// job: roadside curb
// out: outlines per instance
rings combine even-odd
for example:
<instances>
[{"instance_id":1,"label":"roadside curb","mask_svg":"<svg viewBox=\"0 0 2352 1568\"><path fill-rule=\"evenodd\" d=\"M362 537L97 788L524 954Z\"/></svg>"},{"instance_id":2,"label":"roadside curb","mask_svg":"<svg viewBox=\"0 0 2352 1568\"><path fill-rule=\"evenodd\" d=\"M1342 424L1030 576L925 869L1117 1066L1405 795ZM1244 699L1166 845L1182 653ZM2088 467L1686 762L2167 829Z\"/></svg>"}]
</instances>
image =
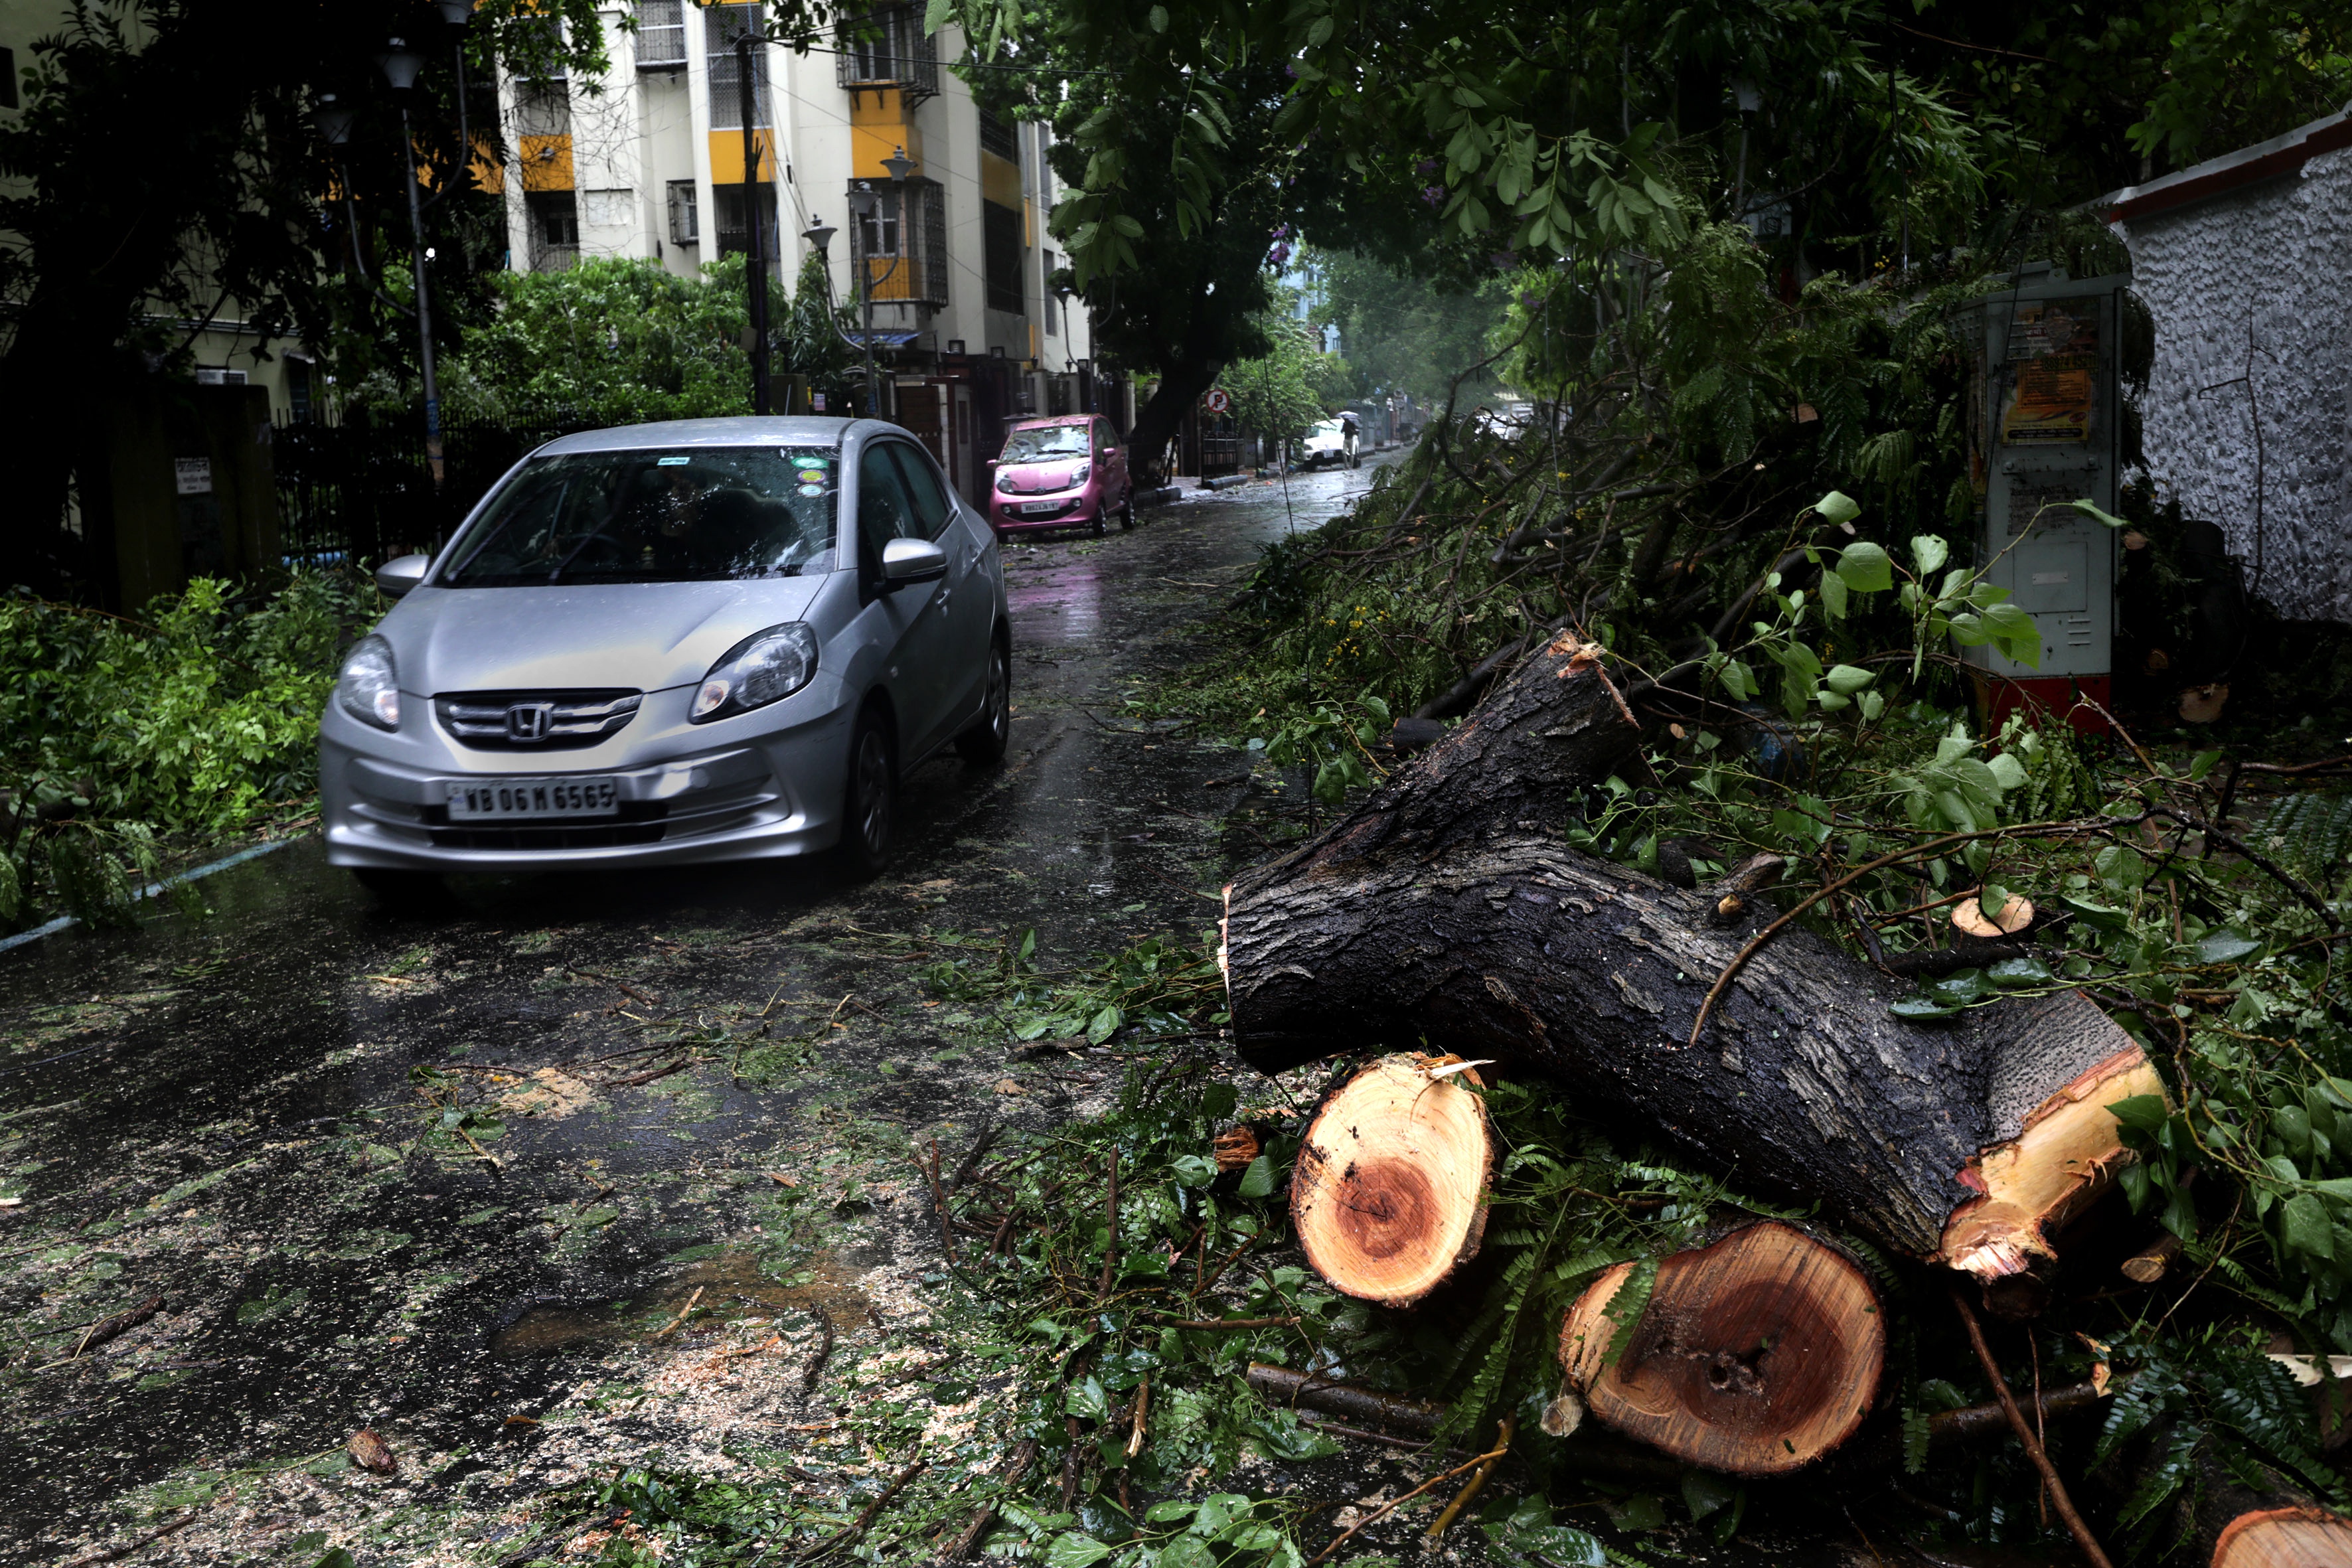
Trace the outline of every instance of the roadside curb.
<instances>
[{"instance_id":1,"label":"roadside curb","mask_svg":"<svg viewBox=\"0 0 2352 1568\"><path fill-rule=\"evenodd\" d=\"M1249 476L1239 474L1219 476L1203 479L1200 488L1211 490L1221 490L1234 488L1251 481Z\"/></svg>"},{"instance_id":2,"label":"roadside curb","mask_svg":"<svg viewBox=\"0 0 2352 1568\"><path fill-rule=\"evenodd\" d=\"M311 837L304 834L256 846L135 890L132 896L133 902L160 896L169 889L220 872ZM77 916L60 916L37 927L0 939L1 952L82 923Z\"/></svg>"},{"instance_id":3,"label":"roadside curb","mask_svg":"<svg viewBox=\"0 0 2352 1568\"><path fill-rule=\"evenodd\" d=\"M1182 492L1180 487L1170 486L1155 489L1138 489L1132 495L1132 504L1139 508L1149 508L1171 504L1181 500Z\"/></svg>"}]
</instances>

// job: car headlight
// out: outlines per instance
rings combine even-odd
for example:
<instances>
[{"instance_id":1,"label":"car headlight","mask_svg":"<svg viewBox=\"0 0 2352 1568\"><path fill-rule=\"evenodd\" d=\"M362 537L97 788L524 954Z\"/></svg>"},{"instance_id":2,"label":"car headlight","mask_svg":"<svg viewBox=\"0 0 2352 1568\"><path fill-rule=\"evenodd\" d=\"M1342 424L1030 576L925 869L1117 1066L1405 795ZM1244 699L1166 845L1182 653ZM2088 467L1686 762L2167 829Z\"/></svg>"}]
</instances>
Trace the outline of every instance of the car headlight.
<instances>
[{"instance_id":1,"label":"car headlight","mask_svg":"<svg viewBox=\"0 0 2352 1568\"><path fill-rule=\"evenodd\" d=\"M347 713L365 723L387 731L397 730L400 719L400 696L392 647L383 637L371 634L355 645L345 658L336 680L335 700Z\"/></svg>"},{"instance_id":2,"label":"car headlight","mask_svg":"<svg viewBox=\"0 0 2352 1568\"><path fill-rule=\"evenodd\" d=\"M689 714L690 721L702 722L752 710L790 696L806 685L817 670L818 650L814 634L805 623L793 622L768 628L740 641L712 667L695 695Z\"/></svg>"},{"instance_id":3,"label":"car headlight","mask_svg":"<svg viewBox=\"0 0 2352 1568\"><path fill-rule=\"evenodd\" d=\"M1013 482L1013 476L1010 471L999 472L996 479L995 487L1000 493L1015 493Z\"/></svg>"}]
</instances>

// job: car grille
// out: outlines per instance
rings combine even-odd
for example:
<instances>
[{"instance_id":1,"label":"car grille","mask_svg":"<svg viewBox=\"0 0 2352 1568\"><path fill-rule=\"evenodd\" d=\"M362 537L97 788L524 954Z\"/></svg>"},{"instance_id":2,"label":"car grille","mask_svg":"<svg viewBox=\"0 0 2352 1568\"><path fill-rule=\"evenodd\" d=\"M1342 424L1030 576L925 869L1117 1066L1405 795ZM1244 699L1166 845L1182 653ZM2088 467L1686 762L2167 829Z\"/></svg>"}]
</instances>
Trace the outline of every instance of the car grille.
<instances>
[{"instance_id":1,"label":"car grille","mask_svg":"<svg viewBox=\"0 0 2352 1568\"><path fill-rule=\"evenodd\" d=\"M476 750L537 751L573 749L593 745L626 727L639 708L643 694L635 690L451 692L436 698L436 710L444 729L461 743ZM546 704L544 734L535 739L520 738L509 717L513 709Z\"/></svg>"}]
</instances>

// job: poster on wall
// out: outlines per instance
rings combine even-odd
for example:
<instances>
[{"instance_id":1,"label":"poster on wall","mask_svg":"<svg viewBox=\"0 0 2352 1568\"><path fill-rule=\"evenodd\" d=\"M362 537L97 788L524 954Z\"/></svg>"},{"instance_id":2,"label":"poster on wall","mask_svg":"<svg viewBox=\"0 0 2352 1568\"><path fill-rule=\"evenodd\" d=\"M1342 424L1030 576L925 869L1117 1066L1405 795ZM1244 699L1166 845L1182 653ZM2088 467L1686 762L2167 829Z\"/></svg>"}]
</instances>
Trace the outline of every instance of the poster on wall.
<instances>
[{"instance_id":1,"label":"poster on wall","mask_svg":"<svg viewBox=\"0 0 2352 1568\"><path fill-rule=\"evenodd\" d=\"M2007 343L2007 381L1997 438L2006 446L2038 446L2088 442L2092 437L2098 363L2099 300L2095 297L2021 303L2013 310Z\"/></svg>"}]
</instances>

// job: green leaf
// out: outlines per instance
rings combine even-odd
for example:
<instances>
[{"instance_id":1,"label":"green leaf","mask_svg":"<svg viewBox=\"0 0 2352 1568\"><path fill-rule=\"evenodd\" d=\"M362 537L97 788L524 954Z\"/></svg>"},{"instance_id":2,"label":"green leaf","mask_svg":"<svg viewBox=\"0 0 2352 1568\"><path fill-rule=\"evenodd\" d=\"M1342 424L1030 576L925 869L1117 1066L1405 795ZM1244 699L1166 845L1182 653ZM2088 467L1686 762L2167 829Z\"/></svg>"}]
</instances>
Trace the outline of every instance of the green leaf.
<instances>
[{"instance_id":1,"label":"green leaf","mask_svg":"<svg viewBox=\"0 0 2352 1568\"><path fill-rule=\"evenodd\" d=\"M1842 619L1846 616L1848 605L1848 585L1841 576L1834 573L1824 574L1821 580L1820 592L1826 613L1831 619Z\"/></svg>"},{"instance_id":2,"label":"green leaf","mask_svg":"<svg viewBox=\"0 0 2352 1568\"><path fill-rule=\"evenodd\" d=\"M2130 526L2126 521L2105 511L2087 499L2077 499L2065 503L2079 512L2112 530L2121 530Z\"/></svg>"},{"instance_id":3,"label":"green leaf","mask_svg":"<svg viewBox=\"0 0 2352 1568\"><path fill-rule=\"evenodd\" d=\"M2042 959L2031 955L2001 961L1987 969L1987 977L1995 986L2004 989L2020 989L2055 984L2056 977Z\"/></svg>"},{"instance_id":4,"label":"green leaf","mask_svg":"<svg viewBox=\"0 0 2352 1568\"><path fill-rule=\"evenodd\" d=\"M2194 947L2199 963L2214 964L2235 963L2261 951L2263 943L2243 933L2226 928L2211 931L2199 940Z\"/></svg>"},{"instance_id":5,"label":"green leaf","mask_svg":"<svg viewBox=\"0 0 2352 1568\"><path fill-rule=\"evenodd\" d=\"M1738 1495L1737 1484L1710 1471L1692 1469L1685 1472L1681 1487L1682 1496L1693 1522L1697 1522L1732 1503Z\"/></svg>"},{"instance_id":6,"label":"green leaf","mask_svg":"<svg viewBox=\"0 0 2352 1568\"><path fill-rule=\"evenodd\" d=\"M1831 490L1814 504L1811 510L1832 525L1846 523L1860 515L1861 507L1850 498L1838 490Z\"/></svg>"},{"instance_id":7,"label":"green leaf","mask_svg":"<svg viewBox=\"0 0 2352 1568\"><path fill-rule=\"evenodd\" d=\"M1215 1554L1207 1542L1195 1535L1182 1533L1160 1548L1153 1557L1154 1568L1215 1568ZM1156 1520L1162 1518L1160 1510L1172 1508L1181 1509L1183 1512L1164 1515L1168 1519L1183 1517L1191 1512L1193 1505L1188 1504L1163 1503L1154 1506L1150 1516Z\"/></svg>"},{"instance_id":8,"label":"green leaf","mask_svg":"<svg viewBox=\"0 0 2352 1568\"><path fill-rule=\"evenodd\" d=\"M2199 782L2206 777L2224 754L2219 748L2198 752L2192 760L2188 775L2190 782Z\"/></svg>"},{"instance_id":9,"label":"green leaf","mask_svg":"<svg viewBox=\"0 0 2352 1568\"><path fill-rule=\"evenodd\" d=\"M2005 752L1990 759L1987 765L1995 784L2004 791L2016 789L2026 782L2027 776L2024 767L2013 753Z\"/></svg>"},{"instance_id":10,"label":"green leaf","mask_svg":"<svg viewBox=\"0 0 2352 1568\"><path fill-rule=\"evenodd\" d=\"M1272 1162L1268 1155L1261 1153L1246 1168L1237 1189L1240 1196L1251 1198L1262 1198L1271 1195L1275 1189L1275 1173Z\"/></svg>"},{"instance_id":11,"label":"green leaf","mask_svg":"<svg viewBox=\"0 0 2352 1568\"><path fill-rule=\"evenodd\" d=\"M2098 929L2113 931L2124 930L2128 921L2128 913L2125 910L2093 901L2070 894L2061 894L2057 901L2076 918Z\"/></svg>"},{"instance_id":12,"label":"green leaf","mask_svg":"<svg viewBox=\"0 0 2352 1568\"><path fill-rule=\"evenodd\" d=\"M1047 1548L1044 1560L1047 1568L1087 1568L1110 1554L1111 1548L1087 1535L1073 1531L1066 1531L1055 1538Z\"/></svg>"},{"instance_id":13,"label":"green leaf","mask_svg":"<svg viewBox=\"0 0 2352 1568\"><path fill-rule=\"evenodd\" d=\"M1160 1523L1190 1519L1197 1510L1198 1503L1181 1500L1168 1500L1154 1504L1147 1510L1146 1522Z\"/></svg>"},{"instance_id":14,"label":"green leaf","mask_svg":"<svg viewBox=\"0 0 2352 1568\"><path fill-rule=\"evenodd\" d=\"M1924 1472L1927 1458L1930 1428L1927 1412L1918 1408L1906 1407L1901 1414L1901 1425L1904 1467L1906 1473L1916 1475Z\"/></svg>"},{"instance_id":15,"label":"green leaf","mask_svg":"<svg viewBox=\"0 0 2352 1568\"><path fill-rule=\"evenodd\" d=\"M1875 679L1875 673L1849 664L1839 664L1831 668L1822 678L1823 683L1832 691L1843 696L1851 696Z\"/></svg>"},{"instance_id":16,"label":"green leaf","mask_svg":"<svg viewBox=\"0 0 2352 1568\"><path fill-rule=\"evenodd\" d=\"M2286 1247L2317 1258L2334 1259L2334 1247L2332 1229L2324 1202L2312 1193L2305 1192L2290 1196L2281 1209L2281 1237Z\"/></svg>"},{"instance_id":17,"label":"green leaf","mask_svg":"<svg viewBox=\"0 0 2352 1568\"><path fill-rule=\"evenodd\" d=\"M1991 994L1991 985L1983 971L1976 968L1964 968L1940 979L1930 982L1923 988L1927 994L1946 1004L1956 1006L1966 1005L1982 1000Z\"/></svg>"},{"instance_id":18,"label":"green leaf","mask_svg":"<svg viewBox=\"0 0 2352 1568\"><path fill-rule=\"evenodd\" d=\"M1924 578L1941 569L1949 557L1949 546L1941 537L1933 535L1913 536L1910 542L1916 574Z\"/></svg>"},{"instance_id":19,"label":"green leaf","mask_svg":"<svg viewBox=\"0 0 2352 1568\"><path fill-rule=\"evenodd\" d=\"M1874 542L1858 542L1843 549L1835 574L1849 587L1857 592L1886 591L1893 587L1892 563L1884 548Z\"/></svg>"}]
</instances>

